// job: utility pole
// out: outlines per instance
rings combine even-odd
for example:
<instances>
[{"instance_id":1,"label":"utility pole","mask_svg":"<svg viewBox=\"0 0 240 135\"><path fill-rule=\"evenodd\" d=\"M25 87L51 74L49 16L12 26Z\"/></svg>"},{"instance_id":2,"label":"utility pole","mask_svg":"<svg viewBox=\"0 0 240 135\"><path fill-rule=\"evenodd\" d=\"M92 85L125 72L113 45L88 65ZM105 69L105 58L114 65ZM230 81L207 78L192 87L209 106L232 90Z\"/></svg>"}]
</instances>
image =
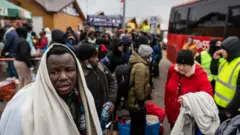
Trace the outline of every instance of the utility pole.
<instances>
[{"instance_id":1,"label":"utility pole","mask_svg":"<svg viewBox=\"0 0 240 135\"><path fill-rule=\"evenodd\" d=\"M122 28L126 27L125 26L125 22L126 12L126 0L123 0L123 21Z\"/></svg>"}]
</instances>

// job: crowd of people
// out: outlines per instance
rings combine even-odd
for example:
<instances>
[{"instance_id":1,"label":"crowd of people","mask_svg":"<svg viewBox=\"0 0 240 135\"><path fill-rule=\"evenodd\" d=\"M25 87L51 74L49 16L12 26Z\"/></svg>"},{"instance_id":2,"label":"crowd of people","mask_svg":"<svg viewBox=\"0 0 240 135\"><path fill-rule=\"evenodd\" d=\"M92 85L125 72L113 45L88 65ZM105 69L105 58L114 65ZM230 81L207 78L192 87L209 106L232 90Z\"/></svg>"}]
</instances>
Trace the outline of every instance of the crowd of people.
<instances>
[{"instance_id":1,"label":"crowd of people","mask_svg":"<svg viewBox=\"0 0 240 135\"><path fill-rule=\"evenodd\" d=\"M74 134L102 134L101 119L102 111L105 106L109 104L109 114L116 114L116 111L120 105L121 96L125 95L125 105L129 110L131 118L131 134L136 135L144 134L144 130L146 117L145 101L151 98L151 94L153 86L152 80L152 76L159 76L158 66L162 56L161 51L161 37L157 35L152 35L142 32L130 32L120 29L115 35L110 31L106 31L102 33L94 31L92 28L87 27L84 31L76 32L69 26L65 32L58 29L51 30L48 28L43 28L38 37L36 33L32 31L32 26L25 23L22 27L15 28L8 25L3 30L2 37L3 46L2 57L14 58L14 61L8 61L9 65L9 77L15 77L19 79L18 92L8 104L2 116L0 127L2 134L32 134L38 132L37 134L56 134L55 130L60 128L59 133ZM131 65L129 76L129 91L123 94L119 94L120 88L119 81L115 76L116 68L123 65ZM36 79L32 84L31 76L31 72L36 67L35 62L30 58L42 56ZM32 123L34 126L34 132L30 125L25 123ZM21 103L21 106L16 105L16 102ZM9 130L13 125L15 130ZM45 127L52 128L48 130L44 130ZM9 118L13 118L9 123ZM141 122L139 124L139 118L141 118ZM16 112L9 115L12 111ZM24 117L24 124L22 122Z\"/></svg>"},{"instance_id":2,"label":"crowd of people","mask_svg":"<svg viewBox=\"0 0 240 135\"><path fill-rule=\"evenodd\" d=\"M26 24L21 27L15 28L8 26L6 30L0 30L2 36L3 46L2 57L14 58L14 61L9 61L9 75L14 76L19 79L18 92L8 104L3 113L0 124L0 133L4 135L53 135L57 134L72 135L103 135L102 121L103 117L103 109L107 106L109 115L115 115L123 99L124 106L128 109L131 119L131 135L144 135L146 123L146 110L145 103L152 98L151 94L154 87L152 79L160 75L159 68L159 64L162 58L162 52L161 47L163 43L161 36L143 32L133 31L129 32L120 28L117 33L112 33L111 31L97 32L87 26L84 31L76 32L69 26L65 32L58 29L51 30L45 27L39 34L40 40L32 30L31 25ZM169 68L165 88L165 108L168 119L172 129L172 135L184 134L193 135L196 131L211 135L216 133L214 132L224 133L226 128L218 128L222 122L239 114L239 76L240 40L236 37L229 37L222 42L220 39L213 39L210 43L210 47L208 51L203 51L197 55L196 46L193 42L193 38L191 36L181 51L179 51L175 63ZM31 71L35 68L34 63L31 58L37 55L40 51L42 55L36 79L32 84L31 75ZM193 126L196 122L197 126Z\"/></svg>"}]
</instances>

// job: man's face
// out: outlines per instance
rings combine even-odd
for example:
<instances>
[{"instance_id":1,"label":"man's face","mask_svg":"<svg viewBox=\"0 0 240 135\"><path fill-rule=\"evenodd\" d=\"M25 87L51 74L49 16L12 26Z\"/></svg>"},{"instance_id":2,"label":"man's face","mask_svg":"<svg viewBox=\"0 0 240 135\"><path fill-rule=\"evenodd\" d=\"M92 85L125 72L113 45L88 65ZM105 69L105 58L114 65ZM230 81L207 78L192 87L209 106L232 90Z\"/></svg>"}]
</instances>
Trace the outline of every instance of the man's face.
<instances>
[{"instance_id":1,"label":"man's face","mask_svg":"<svg viewBox=\"0 0 240 135\"><path fill-rule=\"evenodd\" d=\"M64 53L66 54L58 55L50 55L47 60L47 66L50 79L55 89L60 96L65 96L69 94L75 86L76 84L77 76L76 63L72 55L68 53Z\"/></svg>"},{"instance_id":2,"label":"man's face","mask_svg":"<svg viewBox=\"0 0 240 135\"><path fill-rule=\"evenodd\" d=\"M98 64L98 60L99 60L97 56L94 56L92 57L87 60L89 63L90 64L94 67L96 67Z\"/></svg>"},{"instance_id":3,"label":"man's face","mask_svg":"<svg viewBox=\"0 0 240 135\"><path fill-rule=\"evenodd\" d=\"M93 39L95 38L95 36L92 32L92 34L90 34L90 38Z\"/></svg>"}]
</instances>

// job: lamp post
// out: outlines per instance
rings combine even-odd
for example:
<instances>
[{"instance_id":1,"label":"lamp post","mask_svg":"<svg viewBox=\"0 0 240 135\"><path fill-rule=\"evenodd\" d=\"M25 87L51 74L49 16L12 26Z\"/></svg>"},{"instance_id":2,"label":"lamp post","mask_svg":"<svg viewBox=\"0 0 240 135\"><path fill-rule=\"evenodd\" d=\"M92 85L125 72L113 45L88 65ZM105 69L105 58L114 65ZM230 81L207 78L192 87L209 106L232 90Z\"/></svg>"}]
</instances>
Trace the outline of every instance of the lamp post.
<instances>
[{"instance_id":1,"label":"lamp post","mask_svg":"<svg viewBox=\"0 0 240 135\"><path fill-rule=\"evenodd\" d=\"M122 24L123 22L122 27L123 29L125 27L125 23L126 11L126 0L122 0L123 2L123 21Z\"/></svg>"}]
</instances>

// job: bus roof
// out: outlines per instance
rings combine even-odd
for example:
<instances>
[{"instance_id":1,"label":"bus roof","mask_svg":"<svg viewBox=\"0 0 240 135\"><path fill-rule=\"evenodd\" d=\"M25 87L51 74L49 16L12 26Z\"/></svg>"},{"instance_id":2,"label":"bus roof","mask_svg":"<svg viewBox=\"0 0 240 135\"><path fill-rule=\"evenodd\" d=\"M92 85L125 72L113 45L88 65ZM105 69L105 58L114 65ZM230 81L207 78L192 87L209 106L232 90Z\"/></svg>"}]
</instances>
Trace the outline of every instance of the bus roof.
<instances>
[{"instance_id":1,"label":"bus roof","mask_svg":"<svg viewBox=\"0 0 240 135\"><path fill-rule=\"evenodd\" d=\"M174 8L179 7L187 5L201 1L202 0L190 0L192 1L185 2L181 4L176 5L171 8Z\"/></svg>"}]
</instances>

